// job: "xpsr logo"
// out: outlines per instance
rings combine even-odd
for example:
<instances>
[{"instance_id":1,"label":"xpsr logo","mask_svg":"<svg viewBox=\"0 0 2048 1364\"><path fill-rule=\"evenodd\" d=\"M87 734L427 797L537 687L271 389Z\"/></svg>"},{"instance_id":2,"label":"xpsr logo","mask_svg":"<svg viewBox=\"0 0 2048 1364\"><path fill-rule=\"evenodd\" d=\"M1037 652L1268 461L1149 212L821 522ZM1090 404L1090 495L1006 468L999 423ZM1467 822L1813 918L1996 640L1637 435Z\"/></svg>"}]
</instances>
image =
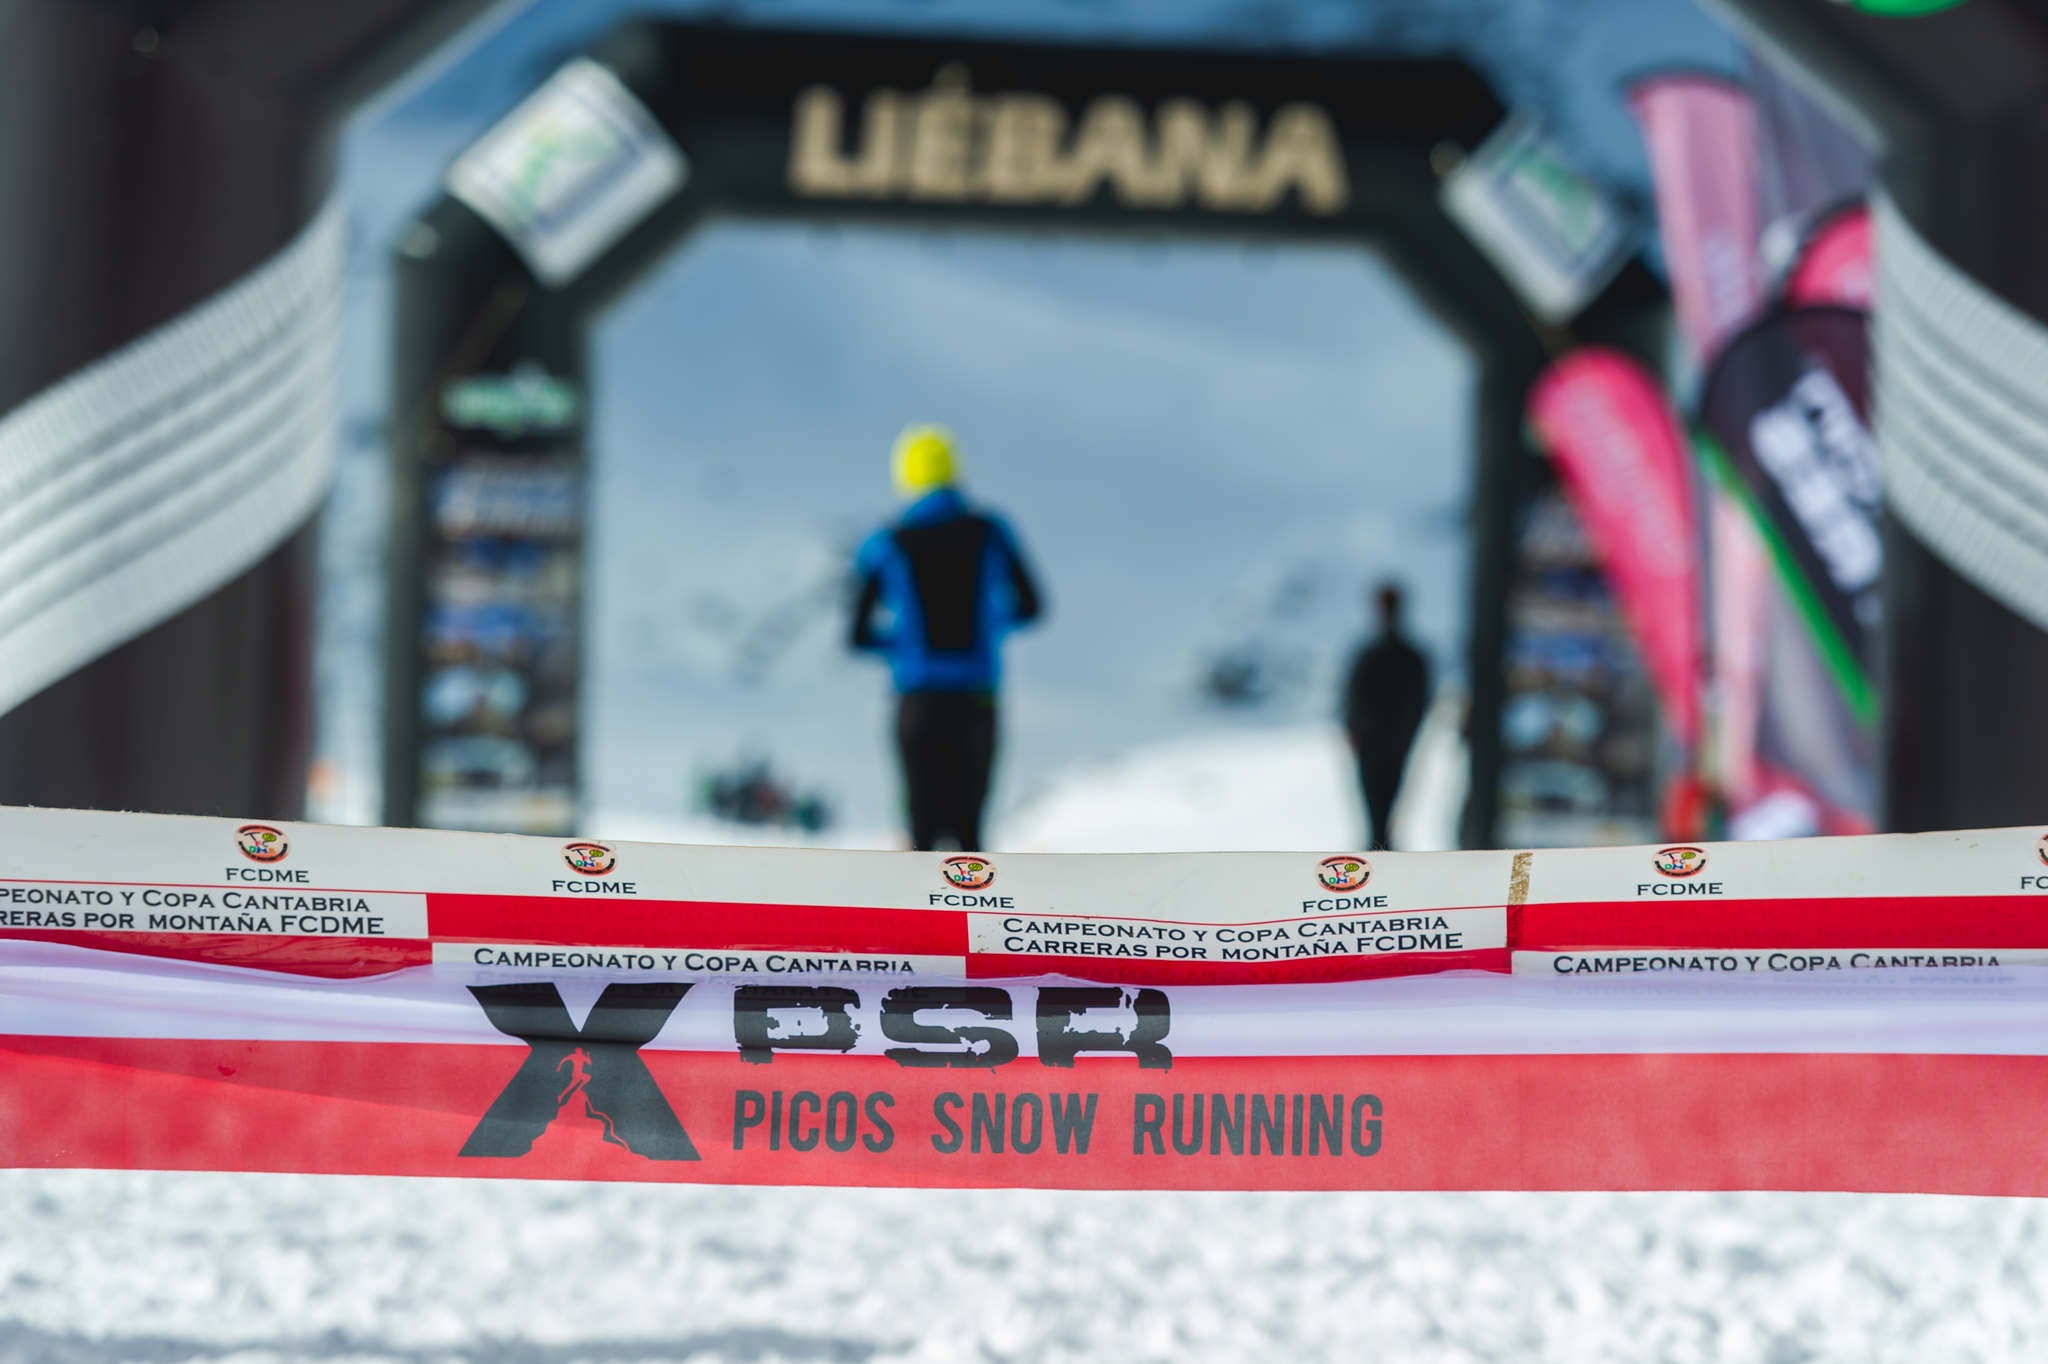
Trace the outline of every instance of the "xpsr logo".
<instances>
[{"instance_id":1,"label":"xpsr logo","mask_svg":"<svg viewBox=\"0 0 2048 1364\"><path fill-rule=\"evenodd\" d=\"M903 986L888 991L870 1014L857 990L841 986L745 985L732 987L731 1033L741 1062L766 1066L781 1052L848 1053L871 1023L890 1044L880 1054L904 1069L992 1070L1020 1059L1024 1039L1032 1037L1042 1066L1072 1068L1082 1053L1133 1056L1141 1069L1170 1070L1174 1058L1164 1040L1171 1026L1167 995L1156 989L1125 990L1108 986L1038 987L1034 1009L1019 1021L1009 988L963 985ZM554 983L542 981L468 987L494 1027L529 1046L528 1054L472 1132L459 1153L464 1157L515 1158L529 1155L544 1135L577 1134L654 1161L696 1161L699 1151L641 1053L659 1035L694 984L680 981L613 983L604 988L578 1028ZM1119 1019L1088 1018L1093 1011L1119 1011Z\"/></svg>"},{"instance_id":2,"label":"xpsr logo","mask_svg":"<svg viewBox=\"0 0 2048 1364\"><path fill-rule=\"evenodd\" d=\"M574 1024L554 984L545 982L469 987L494 1026L530 1047L524 1062L476 1127L460 1152L465 1157L516 1157L526 1155L540 1136L560 1118L597 1124L605 1141L652 1160L698 1160L698 1151L641 1057L639 1049L656 1036L692 986L681 982L613 983L604 989L580 1029Z\"/></svg>"}]
</instances>

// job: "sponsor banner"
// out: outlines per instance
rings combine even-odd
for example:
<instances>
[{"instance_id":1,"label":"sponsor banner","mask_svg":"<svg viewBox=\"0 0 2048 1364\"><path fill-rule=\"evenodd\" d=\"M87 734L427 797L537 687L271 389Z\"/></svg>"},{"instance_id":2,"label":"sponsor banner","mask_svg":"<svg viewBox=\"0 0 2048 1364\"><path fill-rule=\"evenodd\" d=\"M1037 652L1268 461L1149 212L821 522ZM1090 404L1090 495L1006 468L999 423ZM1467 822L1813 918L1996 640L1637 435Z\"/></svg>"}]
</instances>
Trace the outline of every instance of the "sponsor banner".
<instances>
[{"instance_id":1,"label":"sponsor banner","mask_svg":"<svg viewBox=\"0 0 2048 1364\"><path fill-rule=\"evenodd\" d=\"M1656 688L1668 723L1681 743L1690 746L1699 736L1702 681L1700 598L1695 549L1697 536L1687 440L1657 381L1634 359L1620 352L1586 347L1555 363L1536 384L1529 399L1530 423L1555 464L1597 550Z\"/></svg>"},{"instance_id":2,"label":"sponsor banner","mask_svg":"<svg viewBox=\"0 0 2048 1364\"><path fill-rule=\"evenodd\" d=\"M1342 980L1460 968L1500 969L1507 948L1505 907L1412 911L1354 909L1316 913L1307 917L1230 925L1053 916L970 914L969 945L978 975L1086 974L1085 965L1112 961L1117 979L1150 983L1199 983L1216 978L1215 966L1225 967L1234 981ZM1369 905L1383 897L1325 897L1320 903Z\"/></svg>"},{"instance_id":3,"label":"sponsor banner","mask_svg":"<svg viewBox=\"0 0 2048 1364\"><path fill-rule=\"evenodd\" d=\"M1518 510L1514 534L1516 570L1506 604L1498 839L1514 848L1638 843L1659 836L1655 765L1660 721L1654 688L1603 571L1601 556L1563 488L1550 485L1533 494Z\"/></svg>"},{"instance_id":4,"label":"sponsor banner","mask_svg":"<svg viewBox=\"0 0 2048 1364\"><path fill-rule=\"evenodd\" d=\"M1679 328L1692 363L1702 366L1714 357L1723 341L1748 322L1765 292L1757 249L1758 221L1754 106L1746 89L1724 79L1694 71L1650 76L1631 85L1628 101L1649 155L1660 230Z\"/></svg>"},{"instance_id":5,"label":"sponsor banner","mask_svg":"<svg viewBox=\"0 0 2048 1364\"><path fill-rule=\"evenodd\" d=\"M1775 590L1766 601L1767 656L1770 660L1757 735L1757 751L1763 798L1804 800L1812 809L1812 819L1773 837L1873 833L1878 812L1879 734L1847 702L1809 628L1787 594Z\"/></svg>"},{"instance_id":6,"label":"sponsor banner","mask_svg":"<svg viewBox=\"0 0 2048 1364\"><path fill-rule=\"evenodd\" d=\"M1690 953L1741 953L1745 970L1775 969L1762 959L1774 952L1807 953L1807 964L1784 969L1859 970L1902 966L1978 968L2030 964L2048 943L2048 840L2033 830L1545 852L1531 856L1525 901L1515 909L1511 934L1518 970L1538 963L1531 953L1616 951L1633 958L1647 951L1666 954L1663 971ZM1721 971L1722 964L1703 958L1693 970ZM1857 953L1890 953L1884 960L1859 960Z\"/></svg>"},{"instance_id":7,"label":"sponsor banner","mask_svg":"<svg viewBox=\"0 0 2048 1364\"><path fill-rule=\"evenodd\" d=\"M1623 264L1635 242L1635 227L1593 180L1572 164L1533 121L1511 118L1445 178L1440 197L1445 213L1458 223L1512 284L1532 313L1551 323L1567 322L1597 296Z\"/></svg>"},{"instance_id":8,"label":"sponsor banner","mask_svg":"<svg viewBox=\"0 0 2048 1364\"><path fill-rule=\"evenodd\" d=\"M578 947L544 944L434 942L431 963L442 968L477 967L481 974L514 972L595 973L620 977L685 974L696 976L858 975L863 977L910 976L962 977L967 969L963 955L944 956L719 948L638 947L634 946Z\"/></svg>"},{"instance_id":9,"label":"sponsor banner","mask_svg":"<svg viewBox=\"0 0 2048 1364\"><path fill-rule=\"evenodd\" d=\"M1745 508L1725 490L1709 483L1704 488L1708 547L1707 560L1713 712L1710 748L1712 766L1733 809L1740 813L1760 797L1764 788L1756 744L1763 717L1769 615L1774 584L1768 550Z\"/></svg>"},{"instance_id":10,"label":"sponsor banner","mask_svg":"<svg viewBox=\"0 0 2048 1364\"><path fill-rule=\"evenodd\" d=\"M991 1075L904 1068L884 1059L791 1059L765 1070L734 1056L649 1055L628 1084L581 1062L521 1083L528 1062L504 1048L349 1046L240 1048L227 1068L207 1043L0 1040L0 1104L34 1119L9 1125L0 1153L11 1166L290 1171L735 1184L1119 1189L1566 1190L1758 1189L2040 1195L2048 1191L2033 1115L2048 1105L2048 1069L2035 1057L1876 1054L1215 1059L1150 1072L1130 1063L1084 1061L1065 1071L1011 1067Z\"/></svg>"},{"instance_id":11,"label":"sponsor banner","mask_svg":"<svg viewBox=\"0 0 2048 1364\"><path fill-rule=\"evenodd\" d=\"M1701 435L1695 443L1702 463L1716 479L1707 489L1714 712L1710 732L1715 768L1730 805L1727 836L1745 840L1872 832L1876 801L1875 733L1846 702L1832 666L1789 596L1777 583L1772 551L1711 437Z\"/></svg>"},{"instance_id":12,"label":"sponsor banner","mask_svg":"<svg viewBox=\"0 0 2048 1364\"><path fill-rule=\"evenodd\" d=\"M0 1104L17 1119L0 1127L0 1165L188 1169L768 1184L1283 1189L1582 1189L1751 1188L2048 1194L2033 1115L2048 1097L2037 1019L2048 988L2005 977L1958 995L1908 971L1825 992L1811 976L1661 979L1655 989L1590 977L1453 977L1337 987L1158 990L1046 984L765 983L621 979L579 991L539 978L458 988L431 971L294 992L376 993L382 1033L290 1037L290 1013L256 987L257 1010L223 1005L220 981L150 1013L112 993L131 973L79 964L101 954L43 948L41 963L0 961ZM76 1016L68 1033L21 1028L49 999L96 986L111 1010ZM155 975L199 969L159 963L141 972L145 998ZM153 1015L183 1024L150 1032L135 1026Z\"/></svg>"},{"instance_id":13,"label":"sponsor banner","mask_svg":"<svg viewBox=\"0 0 2048 1364\"><path fill-rule=\"evenodd\" d=\"M0 811L0 898L10 915L0 954L0 1164L753 1183L1110 1188L1766 1188L2048 1194L2031 1098L2047 1099L2048 834L2038 830L1516 853L1021 857L698 848L59 811ZM78 914L72 925L29 924L29 914Z\"/></svg>"},{"instance_id":14,"label":"sponsor banner","mask_svg":"<svg viewBox=\"0 0 2048 1364\"><path fill-rule=\"evenodd\" d=\"M1554 850L1535 853L1530 861L1524 907L1583 901L1723 897L1831 901L1870 908L1891 899L1945 897L1960 901L1994 897L2034 905L2048 917L2048 848L2039 829L2019 829L1668 847Z\"/></svg>"},{"instance_id":15,"label":"sponsor banner","mask_svg":"<svg viewBox=\"0 0 2048 1364\"><path fill-rule=\"evenodd\" d=\"M1871 152L1852 131L1769 61L1750 53L1745 64L1757 115L1757 166L1764 266L1783 302L1795 307L1830 305L1869 309L1873 302L1869 217L1862 203L1873 181ZM1755 831L1768 838L1811 833L1867 832L1876 807L1875 736L1847 703L1785 591L1773 590L1755 599L1770 637L1752 737L1755 783L1734 787L1730 832Z\"/></svg>"},{"instance_id":16,"label":"sponsor banner","mask_svg":"<svg viewBox=\"0 0 2048 1364\"><path fill-rule=\"evenodd\" d=\"M1636 975L1666 973L1749 974L1796 974L1841 971L1898 970L1998 970L2010 966L2048 964L2048 948L1989 949L1969 952L1866 947L1853 949L1741 949L1590 950L1574 952L1519 951L1513 954L1513 972L1564 975Z\"/></svg>"},{"instance_id":17,"label":"sponsor banner","mask_svg":"<svg viewBox=\"0 0 2048 1364\"><path fill-rule=\"evenodd\" d=\"M40 810L0 812L0 934L202 961L247 962L316 975L367 975L417 964L533 967L587 973L687 970L707 975L870 974L998 977L1050 972L1083 979L1225 983L1364 978L1462 966L1506 970L1506 899L1512 854L1203 854L1085 857L888 854L652 845L402 830L374 830Z\"/></svg>"},{"instance_id":18,"label":"sponsor banner","mask_svg":"<svg viewBox=\"0 0 2048 1364\"><path fill-rule=\"evenodd\" d=\"M1701 421L1711 439L1701 443L1703 456L1720 486L1747 506L1770 548L1780 579L1811 633L1850 709L1866 725L1874 717L1875 699L1869 674L1871 643L1879 619L1882 542L1878 524L1881 488L1871 429L1867 314L1828 307L1776 310L1729 342L1707 377L1700 401Z\"/></svg>"},{"instance_id":19,"label":"sponsor banner","mask_svg":"<svg viewBox=\"0 0 2048 1364\"><path fill-rule=\"evenodd\" d=\"M1813 230L1786 277L1784 290L1787 301L1796 306L1836 305L1867 311L1875 307L1875 273L1872 218L1867 205L1860 202L1825 219Z\"/></svg>"},{"instance_id":20,"label":"sponsor banner","mask_svg":"<svg viewBox=\"0 0 2048 1364\"><path fill-rule=\"evenodd\" d=\"M448 190L500 231L542 284L552 288L568 284L685 183L689 169L682 152L640 101L608 68L581 56L568 63L457 159L448 174Z\"/></svg>"},{"instance_id":21,"label":"sponsor banner","mask_svg":"<svg viewBox=\"0 0 2048 1364\"><path fill-rule=\"evenodd\" d=\"M1862 201L1875 182L1872 147L1840 118L1810 96L1797 79L1757 52L1745 51L1743 67L1756 109L1758 195L1762 218L1764 263L1773 275L1782 278L1816 227L1844 205Z\"/></svg>"},{"instance_id":22,"label":"sponsor banner","mask_svg":"<svg viewBox=\"0 0 2048 1364\"><path fill-rule=\"evenodd\" d=\"M971 61L953 59L940 66L924 90L873 88L860 100L835 84L810 84L797 91L791 113L785 188L794 199L966 203L1015 207L1087 204L1105 192L1126 210L1264 214L1281 211L1292 196L1303 213L1318 217L1342 214L1352 205L1352 191L1337 111L1311 99L1294 97L1264 119L1242 98L1218 106L1180 94L1138 103L1124 93L1101 93L1077 107L1049 91L979 88Z\"/></svg>"},{"instance_id":23,"label":"sponsor banner","mask_svg":"<svg viewBox=\"0 0 2048 1364\"><path fill-rule=\"evenodd\" d=\"M1903 959L1820 974L1672 970L1670 961L1732 950L1715 947L1580 950L1667 960L1655 987L1619 988L1600 977L1624 972L1449 972L1373 980L1242 986L1107 986L1051 977L1011 980L836 975L828 978L583 974L574 971L421 965L379 976L336 980L186 961L122 956L62 943L0 941L0 1037L208 1039L221 1043L380 1043L519 1048L522 1035L501 1029L500 997L522 999L564 1037L611 1036L650 998L673 999L641 1050L753 1055L760 1064L808 1055L888 1058L912 1069L996 1070L1018 1059L1062 1067L1064 1054L1151 1055L1156 1041L1174 1058L1592 1053L1807 1052L1866 1049L2034 1054L2048 1049L2026 1014L2041 1007L2048 979L2030 960L2041 948L1857 948ZM1904 958L2000 955L1998 968L1913 965ZM1901 1008L1898 1027L1871 1031L1869 1010ZM1813 956L1835 948L1761 948ZM1688 1013L1713 1009L1711 1028Z\"/></svg>"},{"instance_id":24,"label":"sponsor banner","mask_svg":"<svg viewBox=\"0 0 2048 1364\"><path fill-rule=\"evenodd\" d=\"M2048 865L2028 830L1694 849L1696 864L1679 848L1449 854L1004 856L848 853L624 844L36 810L6 812L0 835L0 935L205 961L257 963L319 975L370 974L428 962L589 972L672 969L687 952L693 974L839 973L1000 977L1045 972L1122 982L1227 983L1357 978L1466 967L1505 969L1511 948L1631 946L1629 941L1540 940L1554 905L1645 904L1803 904L1798 931L1812 934L1828 915L1879 915L1881 902L2010 904L2023 939L2048 880ZM2027 946L2020 938L1957 939L1954 914L1928 921L1900 912L1914 940L1836 938L1829 946ZM1655 941L1680 947L1717 945L1681 935Z\"/></svg>"},{"instance_id":25,"label":"sponsor banner","mask_svg":"<svg viewBox=\"0 0 2048 1364\"><path fill-rule=\"evenodd\" d=\"M1652 75L1631 87L1630 105L1650 158L1660 231L1688 373L1698 373L1727 339L1749 321L1763 297L1763 265L1758 254L1758 110L1747 90L1727 80L1691 71ZM1766 702L1763 687L1769 669L1764 640L1771 587L1767 554L1743 507L1726 490L1709 485L1706 491L1708 619L1714 707L1710 754L1714 774L1737 813L1759 796L1757 734Z\"/></svg>"},{"instance_id":26,"label":"sponsor banner","mask_svg":"<svg viewBox=\"0 0 2048 1364\"><path fill-rule=\"evenodd\" d=\"M309 888L64 882L11 879L0 884L0 929L76 929L109 933L222 934L263 937L425 938L427 931L426 897L416 894L314 890Z\"/></svg>"},{"instance_id":27,"label":"sponsor banner","mask_svg":"<svg viewBox=\"0 0 2048 1364\"><path fill-rule=\"evenodd\" d=\"M464 975L508 970L579 976L1011 978L1043 974L1129 985L1219 985L1358 980L1466 969L1506 972L1512 952L1670 947L1981 949L2048 948L2048 843L2033 829L1719 845L1424 854L929 855L653 845L43 810L0 813L0 938L330 978L367 977L423 966Z\"/></svg>"}]
</instances>

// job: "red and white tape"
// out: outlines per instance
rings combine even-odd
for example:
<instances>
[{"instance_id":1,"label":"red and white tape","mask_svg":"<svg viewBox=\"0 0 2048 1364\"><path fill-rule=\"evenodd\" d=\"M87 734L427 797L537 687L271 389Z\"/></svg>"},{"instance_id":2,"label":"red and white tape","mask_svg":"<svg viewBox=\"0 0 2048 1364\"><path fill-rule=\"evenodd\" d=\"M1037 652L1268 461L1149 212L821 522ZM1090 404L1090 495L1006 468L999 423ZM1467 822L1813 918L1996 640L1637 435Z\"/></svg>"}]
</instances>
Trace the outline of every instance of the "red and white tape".
<instances>
[{"instance_id":1,"label":"red and white tape","mask_svg":"<svg viewBox=\"0 0 2048 1364\"><path fill-rule=\"evenodd\" d=\"M0 818L0 1164L850 1184L1337 1188L1833 1188L2048 1193L2034 1129L2048 1081L2047 850L2039 830L1588 851L965 857L665 846L20 809Z\"/></svg>"}]
</instances>

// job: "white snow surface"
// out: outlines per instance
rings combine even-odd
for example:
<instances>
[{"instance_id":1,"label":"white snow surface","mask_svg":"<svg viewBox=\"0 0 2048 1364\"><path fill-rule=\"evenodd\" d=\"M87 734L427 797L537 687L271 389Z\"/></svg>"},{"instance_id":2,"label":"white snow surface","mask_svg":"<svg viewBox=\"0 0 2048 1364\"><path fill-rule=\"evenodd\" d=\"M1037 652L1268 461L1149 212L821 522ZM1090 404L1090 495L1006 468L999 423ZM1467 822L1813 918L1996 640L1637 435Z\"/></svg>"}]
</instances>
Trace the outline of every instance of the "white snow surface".
<instances>
[{"instance_id":1,"label":"white snow surface","mask_svg":"<svg viewBox=\"0 0 2048 1364\"><path fill-rule=\"evenodd\" d=\"M1107 763L1070 772L998 829L999 850L1035 852L1322 850L1358 846L1366 824L1354 760L1339 730L1333 726L1232 733L1146 747ZM1463 706L1448 694L1437 701L1418 736L1394 819L1395 847L1423 852L1457 847L1457 823L1467 787L1467 756L1459 733Z\"/></svg>"},{"instance_id":2,"label":"white snow surface","mask_svg":"<svg viewBox=\"0 0 2048 1364\"><path fill-rule=\"evenodd\" d=\"M717 1364L1116 1360L1683 1361L1982 1361L2036 1359L2044 1318L2044 1210L2023 1201L1829 1195L1145 1194L704 1188L281 1176L12 1171L0 1174L0 1364L330 1361L339 1364L567 1364L585 1360Z\"/></svg>"},{"instance_id":3,"label":"white snow surface","mask_svg":"<svg viewBox=\"0 0 2048 1364\"><path fill-rule=\"evenodd\" d=\"M1015 814L992 821L986 852L1326 851L1362 847L1367 823L1352 755L1334 725L1243 729L1141 746L1116 758L1069 769ZM1417 738L1393 821L1396 847L1414 852L1454 848L1468 779L1468 759L1461 734L1462 699L1448 692L1435 702ZM845 826L817 835L625 808L596 814L588 825L593 835L628 841L893 849L907 846L899 830Z\"/></svg>"}]
</instances>

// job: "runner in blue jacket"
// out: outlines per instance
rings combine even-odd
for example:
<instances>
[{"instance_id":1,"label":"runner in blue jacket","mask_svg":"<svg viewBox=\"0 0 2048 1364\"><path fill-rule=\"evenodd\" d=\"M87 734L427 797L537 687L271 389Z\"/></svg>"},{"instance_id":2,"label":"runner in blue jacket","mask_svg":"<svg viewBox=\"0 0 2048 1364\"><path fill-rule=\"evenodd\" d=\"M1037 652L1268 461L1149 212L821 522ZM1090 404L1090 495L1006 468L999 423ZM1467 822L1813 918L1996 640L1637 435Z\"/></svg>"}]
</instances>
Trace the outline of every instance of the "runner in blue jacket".
<instances>
[{"instance_id":1,"label":"runner in blue jacket","mask_svg":"<svg viewBox=\"0 0 2048 1364\"><path fill-rule=\"evenodd\" d=\"M897 519L869 536L858 551L851 644L887 656L898 698L896 736L904 777L912 842L920 850L950 842L962 850L982 850L980 825L995 754L1001 644L1007 632L1042 615L1042 600L1014 533L1002 518L972 507L958 488L958 463L951 435L937 427L912 427L897 441L893 459L896 488L907 504Z\"/></svg>"}]
</instances>

